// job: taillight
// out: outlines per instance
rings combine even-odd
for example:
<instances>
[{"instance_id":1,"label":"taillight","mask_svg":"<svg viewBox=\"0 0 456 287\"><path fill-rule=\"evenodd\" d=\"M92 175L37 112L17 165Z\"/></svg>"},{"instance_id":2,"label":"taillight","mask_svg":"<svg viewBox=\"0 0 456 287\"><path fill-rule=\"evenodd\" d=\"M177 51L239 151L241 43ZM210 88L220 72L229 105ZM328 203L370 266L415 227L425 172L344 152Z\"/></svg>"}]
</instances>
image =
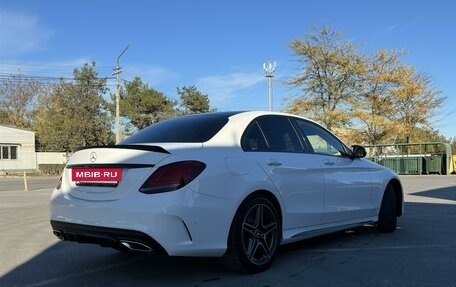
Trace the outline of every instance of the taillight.
<instances>
[{"instance_id":1,"label":"taillight","mask_svg":"<svg viewBox=\"0 0 456 287\"><path fill-rule=\"evenodd\" d=\"M155 171L144 183L139 190L140 192L148 194L157 193L167 192L176 190L182 188L193 180L204 170L206 166L204 163L197 161L181 161L162 166Z\"/></svg>"}]
</instances>

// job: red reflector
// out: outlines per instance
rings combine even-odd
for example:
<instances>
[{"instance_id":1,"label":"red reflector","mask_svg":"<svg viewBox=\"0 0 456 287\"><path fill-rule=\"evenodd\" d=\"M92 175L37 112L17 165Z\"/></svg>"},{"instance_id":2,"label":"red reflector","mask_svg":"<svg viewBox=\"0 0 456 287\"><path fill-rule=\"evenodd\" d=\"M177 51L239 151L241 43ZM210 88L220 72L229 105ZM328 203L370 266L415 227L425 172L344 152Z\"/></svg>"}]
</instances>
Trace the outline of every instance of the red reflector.
<instances>
[{"instance_id":1,"label":"red reflector","mask_svg":"<svg viewBox=\"0 0 456 287\"><path fill-rule=\"evenodd\" d=\"M102 182L117 181L121 181L122 175L122 168L72 168L72 180L80 182Z\"/></svg>"},{"instance_id":2,"label":"red reflector","mask_svg":"<svg viewBox=\"0 0 456 287\"><path fill-rule=\"evenodd\" d=\"M62 183L62 176L60 176L60 177L57 184L56 189L59 190L61 189Z\"/></svg>"}]
</instances>

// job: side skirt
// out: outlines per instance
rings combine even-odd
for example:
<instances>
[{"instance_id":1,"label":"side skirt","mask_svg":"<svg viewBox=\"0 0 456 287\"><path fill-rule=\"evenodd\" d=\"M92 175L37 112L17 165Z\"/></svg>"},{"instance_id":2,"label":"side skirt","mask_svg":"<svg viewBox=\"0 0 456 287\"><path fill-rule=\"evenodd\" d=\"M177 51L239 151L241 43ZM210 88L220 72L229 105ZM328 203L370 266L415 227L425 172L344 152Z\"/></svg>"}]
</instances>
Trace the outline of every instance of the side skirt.
<instances>
[{"instance_id":1,"label":"side skirt","mask_svg":"<svg viewBox=\"0 0 456 287\"><path fill-rule=\"evenodd\" d=\"M376 217L370 217L368 218L364 218L354 221L354 220L343 222L334 223L314 226L303 228L294 229L288 230L283 230L283 237L282 244L286 244L318 236L335 232L349 229L367 224L376 222L379 219Z\"/></svg>"}]
</instances>

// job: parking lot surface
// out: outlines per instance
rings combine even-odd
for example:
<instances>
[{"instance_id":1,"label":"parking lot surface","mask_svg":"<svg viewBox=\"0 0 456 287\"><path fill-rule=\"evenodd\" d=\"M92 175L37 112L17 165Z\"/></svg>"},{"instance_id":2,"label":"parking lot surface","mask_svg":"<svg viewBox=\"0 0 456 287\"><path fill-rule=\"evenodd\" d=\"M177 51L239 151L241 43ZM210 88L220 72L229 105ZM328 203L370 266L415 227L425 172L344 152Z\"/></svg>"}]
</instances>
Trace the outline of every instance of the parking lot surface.
<instances>
[{"instance_id":1,"label":"parking lot surface","mask_svg":"<svg viewBox=\"0 0 456 287\"><path fill-rule=\"evenodd\" d=\"M398 230L390 234L378 233L372 225L311 239L282 247L276 261L270 269L260 274L249 275L232 272L225 269L216 258L175 258L153 255L130 254L94 245L87 245L60 241L53 236L49 221L49 198L58 178L28 178L28 191L24 191L23 178L0 178L0 286L194 286L405 286L456 286L456 176L429 176L401 176L405 192L405 214L398 221Z\"/></svg>"}]
</instances>

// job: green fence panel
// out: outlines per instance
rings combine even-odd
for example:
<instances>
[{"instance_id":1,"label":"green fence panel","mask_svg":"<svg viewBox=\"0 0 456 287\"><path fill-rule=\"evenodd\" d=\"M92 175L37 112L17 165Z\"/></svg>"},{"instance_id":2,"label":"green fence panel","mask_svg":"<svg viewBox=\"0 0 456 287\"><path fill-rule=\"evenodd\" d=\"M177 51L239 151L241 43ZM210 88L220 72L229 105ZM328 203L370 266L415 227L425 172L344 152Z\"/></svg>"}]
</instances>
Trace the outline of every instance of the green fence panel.
<instances>
[{"instance_id":1,"label":"green fence panel","mask_svg":"<svg viewBox=\"0 0 456 287\"><path fill-rule=\"evenodd\" d=\"M426 172L429 174L441 174L442 172L442 165L444 156L440 155L432 155L434 156L430 156L426 157Z\"/></svg>"},{"instance_id":2,"label":"green fence panel","mask_svg":"<svg viewBox=\"0 0 456 287\"><path fill-rule=\"evenodd\" d=\"M371 157L373 158L365 158L375 163L379 164L380 160L380 159L376 157Z\"/></svg>"},{"instance_id":3,"label":"green fence panel","mask_svg":"<svg viewBox=\"0 0 456 287\"><path fill-rule=\"evenodd\" d=\"M389 168L397 172L398 173L400 173L400 159L398 158L383 158L379 160L379 164Z\"/></svg>"},{"instance_id":4,"label":"green fence panel","mask_svg":"<svg viewBox=\"0 0 456 287\"><path fill-rule=\"evenodd\" d=\"M422 157L403 157L401 158L400 159L400 174L404 174L415 175L422 174L425 169L424 167L423 169L424 162Z\"/></svg>"}]
</instances>

